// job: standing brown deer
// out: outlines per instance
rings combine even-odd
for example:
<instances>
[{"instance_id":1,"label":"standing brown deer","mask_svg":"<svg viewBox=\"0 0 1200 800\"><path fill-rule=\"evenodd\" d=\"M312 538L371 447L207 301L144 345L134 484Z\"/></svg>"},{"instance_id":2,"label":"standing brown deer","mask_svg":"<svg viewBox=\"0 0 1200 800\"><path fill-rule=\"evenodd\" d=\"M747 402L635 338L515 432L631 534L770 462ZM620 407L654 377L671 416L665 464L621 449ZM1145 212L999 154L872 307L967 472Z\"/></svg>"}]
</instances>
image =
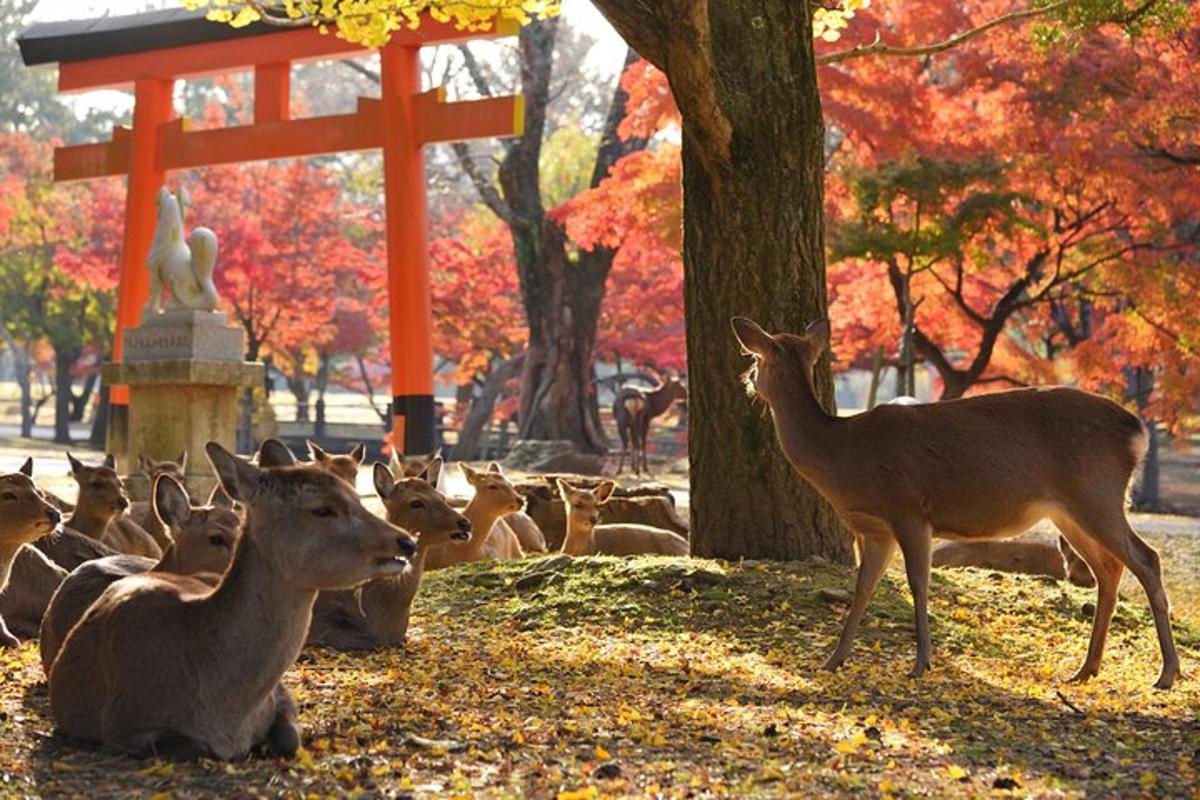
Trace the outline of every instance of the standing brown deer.
<instances>
[{"instance_id":1,"label":"standing brown deer","mask_svg":"<svg viewBox=\"0 0 1200 800\"><path fill-rule=\"evenodd\" d=\"M687 395L685 384L671 376L652 390L626 385L619 390L613 404L613 415L622 443L622 448L616 473L621 474L627 453L631 455L631 461L635 476L645 472L649 474L646 451L649 427L652 420L665 413L675 402L685 399Z\"/></svg>"},{"instance_id":2,"label":"standing brown deer","mask_svg":"<svg viewBox=\"0 0 1200 800\"><path fill-rule=\"evenodd\" d=\"M154 482L152 503L155 514L171 534L173 543L161 560L129 555L118 555L86 562L70 573L50 599L40 620L39 646L43 669L47 676L65 637L92 604L109 586L122 578L152 571L195 576L214 587L227 567L240 532L241 519L233 510L220 505L192 506L183 486L168 474L162 474Z\"/></svg>"},{"instance_id":3,"label":"standing brown deer","mask_svg":"<svg viewBox=\"0 0 1200 800\"><path fill-rule=\"evenodd\" d=\"M296 705L280 680L303 648L318 591L347 588L404 571L417 546L411 536L368 511L348 484L313 465L262 469L210 442L205 448L225 493L246 507L246 524L228 569L216 589L195 578L159 573L130 576L110 585L69 632L50 671L49 690L51 712L61 734L129 753L185 758L239 759L261 745L273 754L291 755L300 747Z\"/></svg>"},{"instance_id":4,"label":"standing brown deer","mask_svg":"<svg viewBox=\"0 0 1200 800\"><path fill-rule=\"evenodd\" d=\"M855 594L840 640L824 667L835 670L849 654L857 625L898 543L902 552L915 610L917 658L912 674L919 677L930 665L931 646L927 605L932 537L975 540L1014 536L1049 517L1092 570L1099 591L1087 657L1073 680L1081 681L1097 675L1123 569L1127 566L1143 586L1153 612L1163 663L1156 687L1169 688L1179 674L1179 660L1173 638L1158 554L1131 530L1125 512L1126 492L1148 441L1139 418L1105 398L1068 388L1018 390L916 406L883 405L849 418L832 417L821 405L813 384L813 366L830 345L828 320L813 322L802 335L770 334L748 318L731 320L738 341L755 362L743 377L749 390L769 406L781 449L797 472L826 498L861 540L862 550Z\"/></svg>"},{"instance_id":5,"label":"standing brown deer","mask_svg":"<svg viewBox=\"0 0 1200 800\"><path fill-rule=\"evenodd\" d=\"M471 538L471 525L467 518L452 508L435 488L442 466L442 459L436 456L419 476L396 480L385 464L375 463L373 476L376 490L385 507L388 521L418 536L417 551L407 570L396 576L374 580L354 591L322 592L317 601L308 640L309 644L330 646L340 650L367 649L404 644L412 606L422 580L426 557L433 546L453 547Z\"/></svg>"},{"instance_id":6,"label":"standing brown deer","mask_svg":"<svg viewBox=\"0 0 1200 800\"><path fill-rule=\"evenodd\" d=\"M31 480L32 464L28 461L20 472L0 475L0 593L7 586L12 565L20 550L37 539L53 531L61 521L61 514L40 492ZM20 642L9 631L0 617L0 647L16 647Z\"/></svg>"}]
</instances>

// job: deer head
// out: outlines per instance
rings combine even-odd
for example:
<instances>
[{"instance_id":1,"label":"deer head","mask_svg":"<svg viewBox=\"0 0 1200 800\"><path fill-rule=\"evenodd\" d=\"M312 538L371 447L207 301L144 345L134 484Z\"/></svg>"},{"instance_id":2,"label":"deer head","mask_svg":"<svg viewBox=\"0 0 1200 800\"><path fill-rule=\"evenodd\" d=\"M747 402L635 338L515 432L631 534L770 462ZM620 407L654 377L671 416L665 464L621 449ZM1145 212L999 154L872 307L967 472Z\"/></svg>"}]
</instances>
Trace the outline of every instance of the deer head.
<instances>
[{"instance_id":1,"label":"deer head","mask_svg":"<svg viewBox=\"0 0 1200 800\"><path fill-rule=\"evenodd\" d=\"M30 477L32 470L32 459L24 464L18 473L0 474L0 545L15 547L29 543L55 530L61 521L61 513L49 503Z\"/></svg>"},{"instance_id":2,"label":"deer head","mask_svg":"<svg viewBox=\"0 0 1200 800\"><path fill-rule=\"evenodd\" d=\"M589 532L600 522L600 506L608 501L616 487L614 481L603 481L591 490L578 487L562 479L555 479L555 483L560 495L567 507L569 527Z\"/></svg>"},{"instance_id":3,"label":"deer head","mask_svg":"<svg viewBox=\"0 0 1200 800\"><path fill-rule=\"evenodd\" d=\"M453 541L460 542L471 539L471 526L466 517L451 507L435 487L437 476L443 465L440 457L434 459L420 476L396 480L387 466L378 462L374 466L374 486L385 507L387 520L418 535L421 548Z\"/></svg>"},{"instance_id":4,"label":"deer head","mask_svg":"<svg viewBox=\"0 0 1200 800\"><path fill-rule=\"evenodd\" d=\"M479 508L497 512L500 516L520 511L524 506L524 499L504 476L498 463L492 461L484 471L476 471L464 463L459 465L464 476L475 490L475 496L472 502Z\"/></svg>"},{"instance_id":5,"label":"deer head","mask_svg":"<svg viewBox=\"0 0 1200 800\"><path fill-rule=\"evenodd\" d=\"M152 482L160 475L169 475L178 481L183 482L185 475L188 455L186 449L173 461L156 461L139 452L138 463L139 472Z\"/></svg>"},{"instance_id":6,"label":"deer head","mask_svg":"<svg viewBox=\"0 0 1200 800\"><path fill-rule=\"evenodd\" d=\"M243 534L271 565L272 570L293 584L308 590L331 590L352 587L372 579L400 574L408 565L407 559L415 554L416 544L412 536L368 511L350 485L314 464L264 469L238 457L212 441L205 448L226 495L247 507L247 518Z\"/></svg>"},{"instance_id":7,"label":"deer head","mask_svg":"<svg viewBox=\"0 0 1200 800\"><path fill-rule=\"evenodd\" d=\"M818 320L810 324L803 334L769 334L753 321L743 317L734 317L731 322L736 336L745 353L753 357L754 363L742 377L749 391L762 397L768 403L782 394L794 390L797 378L801 377L811 389L813 368L822 353L828 348L830 333L828 320Z\"/></svg>"},{"instance_id":8,"label":"deer head","mask_svg":"<svg viewBox=\"0 0 1200 800\"><path fill-rule=\"evenodd\" d=\"M115 468L115 460L111 454L106 455L104 462L99 467L88 467L68 453L67 454L72 474L79 486L79 493L76 515L112 518L129 508L130 502Z\"/></svg>"},{"instance_id":9,"label":"deer head","mask_svg":"<svg viewBox=\"0 0 1200 800\"><path fill-rule=\"evenodd\" d=\"M348 454L330 454L310 440L306 440L311 459L327 471L346 481L352 485L356 483L358 471L365 457L365 445L360 443Z\"/></svg>"},{"instance_id":10,"label":"deer head","mask_svg":"<svg viewBox=\"0 0 1200 800\"><path fill-rule=\"evenodd\" d=\"M160 563L159 570L180 574L191 574L203 572L220 573L225 571L240 533L242 519L232 509L211 503L203 506L192 505L183 487L171 475L160 475L155 481L152 500L154 512L171 533L174 543Z\"/></svg>"}]
</instances>

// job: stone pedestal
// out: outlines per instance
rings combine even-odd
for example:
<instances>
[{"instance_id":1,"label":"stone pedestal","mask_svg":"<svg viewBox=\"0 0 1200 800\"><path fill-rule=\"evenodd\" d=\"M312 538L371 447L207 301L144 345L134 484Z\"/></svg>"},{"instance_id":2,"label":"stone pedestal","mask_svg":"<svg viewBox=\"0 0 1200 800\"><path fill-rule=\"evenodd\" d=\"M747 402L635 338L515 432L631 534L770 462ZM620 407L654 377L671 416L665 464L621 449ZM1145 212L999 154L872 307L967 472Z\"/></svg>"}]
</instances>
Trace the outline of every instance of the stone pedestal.
<instances>
[{"instance_id":1,"label":"stone pedestal","mask_svg":"<svg viewBox=\"0 0 1200 800\"><path fill-rule=\"evenodd\" d=\"M224 313L176 309L163 312L124 333L124 363L104 365L102 375L110 385L127 384L130 393L127 448L118 466L127 473L135 470L139 452L156 460L175 459L182 450L188 451L187 480L189 493L198 498L206 497L216 481L203 447L209 441L216 441L232 451L235 447L241 389L261 384L265 367L260 363L243 362L244 331L227 323ZM146 481L132 481L130 494L149 496Z\"/></svg>"}]
</instances>

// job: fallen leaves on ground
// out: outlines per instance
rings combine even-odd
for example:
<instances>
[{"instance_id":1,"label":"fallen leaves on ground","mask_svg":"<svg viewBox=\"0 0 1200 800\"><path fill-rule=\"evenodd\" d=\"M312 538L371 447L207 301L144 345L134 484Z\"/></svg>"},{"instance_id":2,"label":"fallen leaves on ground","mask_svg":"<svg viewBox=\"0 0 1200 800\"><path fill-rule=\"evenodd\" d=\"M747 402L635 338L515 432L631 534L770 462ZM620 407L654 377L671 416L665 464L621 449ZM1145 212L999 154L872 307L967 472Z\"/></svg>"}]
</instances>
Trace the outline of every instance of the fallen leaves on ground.
<instances>
[{"instance_id":1,"label":"fallen leaves on ground","mask_svg":"<svg viewBox=\"0 0 1200 800\"><path fill-rule=\"evenodd\" d=\"M1171 693L1150 689L1161 663L1143 596L1133 594L1120 602L1101 676L1085 686L1065 685L1085 652L1089 623L1080 610L1094 593L1027 577L972 571L935 574L932 591L935 668L920 682L905 678L914 654L910 606L901 571L893 566L870 609L847 668L833 674L818 671L846 611L838 593L852 584L852 570L817 562L728 564L697 560L585 558L470 565L432 574L417 603L411 642L403 648L359 655L312 649L286 677L301 707L305 749L291 762L256 759L240 763L163 764L80 750L54 736L34 645L0 653L0 795L156 796L433 797L524 796L565 800L634 796L1076 796L1195 796L1200 766L1200 682L1190 676L1200 658L1200 634L1186 623L1176 625L1186 674Z\"/></svg>"}]
</instances>

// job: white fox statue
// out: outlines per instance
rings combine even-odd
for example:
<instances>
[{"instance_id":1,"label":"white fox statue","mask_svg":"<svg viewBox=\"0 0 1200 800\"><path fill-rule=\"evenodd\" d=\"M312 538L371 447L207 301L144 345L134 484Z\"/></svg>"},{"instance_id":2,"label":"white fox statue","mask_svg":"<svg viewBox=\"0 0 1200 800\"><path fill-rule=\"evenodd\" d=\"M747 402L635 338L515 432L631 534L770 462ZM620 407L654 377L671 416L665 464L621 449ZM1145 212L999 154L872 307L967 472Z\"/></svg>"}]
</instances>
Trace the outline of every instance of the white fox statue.
<instances>
[{"instance_id":1,"label":"white fox statue","mask_svg":"<svg viewBox=\"0 0 1200 800\"><path fill-rule=\"evenodd\" d=\"M147 265L150 275L149 301L143 311L143 318L156 314L163 309L163 288L169 288L170 296L166 301L166 308L187 308L206 311L215 311L219 299L213 281L218 245L216 234L208 228L196 227L185 241L184 236L184 222L188 201L186 190L182 188L174 196L164 185L157 196L158 214L157 223Z\"/></svg>"}]
</instances>

